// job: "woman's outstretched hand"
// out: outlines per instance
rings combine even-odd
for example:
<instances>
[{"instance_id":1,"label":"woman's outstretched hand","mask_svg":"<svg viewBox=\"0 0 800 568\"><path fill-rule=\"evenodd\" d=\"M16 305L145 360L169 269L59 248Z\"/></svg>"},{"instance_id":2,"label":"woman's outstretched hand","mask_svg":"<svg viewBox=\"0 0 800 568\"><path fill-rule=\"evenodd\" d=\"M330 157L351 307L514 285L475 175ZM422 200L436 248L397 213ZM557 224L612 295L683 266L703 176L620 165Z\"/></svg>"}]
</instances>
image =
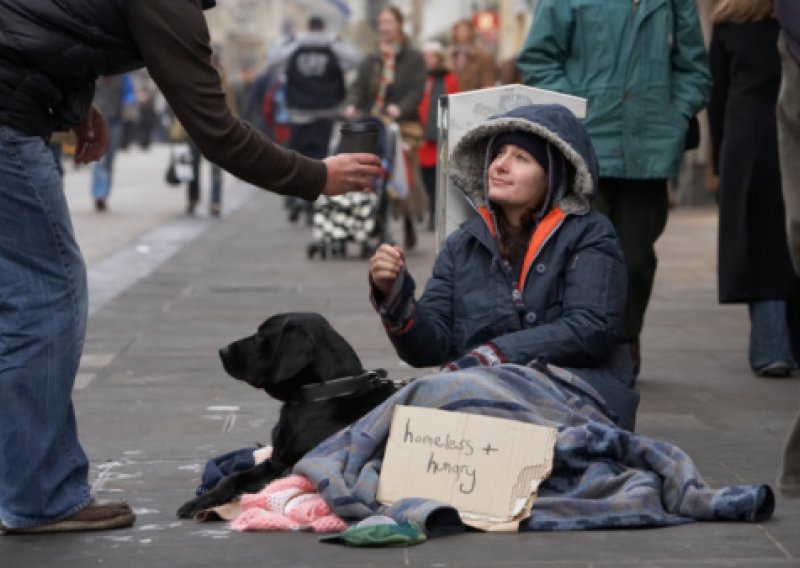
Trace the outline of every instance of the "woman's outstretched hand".
<instances>
[{"instance_id":1,"label":"woman's outstretched hand","mask_svg":"<svg viewBox=\"0 0 800 568\"><path fill-rule=\"evenodd\" d=\"M381 162L377 155L369 153L346 153L328 157L323 160L327 168L327 179L322 194L332 196L354 191L371 191L374 181L381 175Z\"/></svg>"},{"instance_id":2,"label":"woman's outstretched hand","mask_svg":"<svg viewBox=\"0 0 800 568\"><path fill-rule=\"evenodd\" d=\"M370 261L369 271L371 280L377 288L384 296L388 296L400 271L404 265L404 255L403 251L399 245L382 244L377 250Z\"/></svg>"}]
</instances>

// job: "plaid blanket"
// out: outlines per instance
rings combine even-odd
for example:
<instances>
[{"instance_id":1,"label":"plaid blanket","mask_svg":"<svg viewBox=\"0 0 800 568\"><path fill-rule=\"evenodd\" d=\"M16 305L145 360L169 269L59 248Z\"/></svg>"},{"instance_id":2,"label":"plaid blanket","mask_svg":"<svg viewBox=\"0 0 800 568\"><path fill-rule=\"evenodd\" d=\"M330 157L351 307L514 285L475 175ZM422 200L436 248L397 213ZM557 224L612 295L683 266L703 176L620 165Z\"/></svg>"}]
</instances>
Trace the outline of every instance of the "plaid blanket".
<instances>
[{"instance_id":1,"label":"plaid blanket","mask_svg":"<svg viewBox=\"0 0 800 568\"><path fill-rule=\"evenodd\" d=\"M671 526L702 520L764 521L772 516L775 496L768 485L746 485L712 489L705 483L689 456L676 446L618 428L604 415L602 397L578 376L552 366L536 368L508 364L433 375L411 383L354 424L331 437L300 460L293 471L311 479L337 516L351 522L376 514L389 515L398 521L415 520L431 537L463 531L458 513L450 506L428 499L410 498L385 507L375 497L394 404L418 406L485 415L528 422L558 428L552 474L540 487L531 517L522 522L518 530L578 530L599 528Z\"/></svg>"}]
</instances>

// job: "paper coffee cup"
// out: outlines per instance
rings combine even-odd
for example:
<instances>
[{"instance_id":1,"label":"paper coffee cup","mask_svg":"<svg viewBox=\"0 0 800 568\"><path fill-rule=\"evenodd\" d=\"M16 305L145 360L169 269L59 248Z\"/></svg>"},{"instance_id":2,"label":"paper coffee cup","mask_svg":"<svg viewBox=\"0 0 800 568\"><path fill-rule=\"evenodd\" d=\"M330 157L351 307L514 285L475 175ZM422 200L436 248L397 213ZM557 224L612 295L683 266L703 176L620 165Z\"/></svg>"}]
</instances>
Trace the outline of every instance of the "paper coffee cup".
<instances>
[{"instance_id":1,"label":"paper coffee cup","mask_svg":"<svg viewBox=\"0 0 800 568\"><path fill-rule=\"evenodd\" d=\"M377 124L373 123L344 123L340 130L340 134L339 153L367 153L378 154L378 143L379 129Z\"/></svg>"}]
</instances>

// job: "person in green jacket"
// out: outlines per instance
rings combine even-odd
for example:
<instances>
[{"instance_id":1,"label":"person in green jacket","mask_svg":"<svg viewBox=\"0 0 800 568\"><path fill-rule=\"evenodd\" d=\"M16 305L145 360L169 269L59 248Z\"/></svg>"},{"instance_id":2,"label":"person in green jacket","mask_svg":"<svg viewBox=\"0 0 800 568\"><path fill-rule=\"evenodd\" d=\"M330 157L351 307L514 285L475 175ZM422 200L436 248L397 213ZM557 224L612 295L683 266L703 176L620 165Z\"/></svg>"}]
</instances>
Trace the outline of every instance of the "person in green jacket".
<instances>
[{"instance_id":1,"label":"person in green jacket","mask_svg":"<svg viewBox=\"0 0 800 568\"><path fill-rule=\"evenodd\" d=\"M588 100L586 127L599 160L600 170L599 192L594 206L610 218L620 238L629 273L629 294L621 330L629 341L637 372L639 365L639 339L655 276L657 260L654 245L666 225L668 210L667 180L678 172L689 120L708 102L711 78L695 0L539 0L527 38L516 62L526 85L584 97Z\"/></svg>"}]
</instances>

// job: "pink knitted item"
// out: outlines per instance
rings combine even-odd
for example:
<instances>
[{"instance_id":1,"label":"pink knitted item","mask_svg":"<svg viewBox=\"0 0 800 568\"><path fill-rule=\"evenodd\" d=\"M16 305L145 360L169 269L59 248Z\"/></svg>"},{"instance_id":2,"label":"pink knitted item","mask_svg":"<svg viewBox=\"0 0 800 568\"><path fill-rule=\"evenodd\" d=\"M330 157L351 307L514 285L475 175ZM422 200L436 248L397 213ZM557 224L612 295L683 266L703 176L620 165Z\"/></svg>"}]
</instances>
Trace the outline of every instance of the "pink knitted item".
<instances>
[{"instance_id":1,"label":"pink knitted item","mask_svg":"<svg viewBox=\"0 0 800 568\"><path fill-rule=\"evenodd\" d=\"M255 508L281 513L289 500L303 494L301 490L294 488L289 488L279 491L268 491L265 489L258 493L254 494L243 494L241 500L241 508L244 510Z\"/></svg>"},{"instance_id":2,"label":"pink knitted item","mask_svg":"<svg viewBox=\"0 0 800 568\"><path fill-rule=\"evenodd\" d=\"M294 474L282 478L276 479L268 485L261 491L278 491L289 488L295 488L300 490L305 493L316 492L316 487L309 479L304 476Z\"/></svg>"},{"instance_id":3,"label":"pink knitted item","mask_svg":"<svg viewBox=\"0 0 800 568\"><path fill-rule=\"evenodd\" d=\"M269 531L310 530L316 532L337 532L347 529L347 524L333 513L317 491L313 483L303 476L292 475L274 481L257 494L244 494L241 499L242 513L231 522L231 529L239 531Z\"/></svg>"},{"instance_id":4,"label":"pink knitted item","mask_svg":"<svg viewBox=\"0 0 800 568\"><path fill-rule=\"evenodd\" d=\"M318 533L331 532L342 532L348 528L348 524L336 515L331 514L320 518L311 523L311 527L313 531Z\"/></svg>"},{"instance_id":5,"label":"pink knitted item","mask_svg":"<svg viewBox=\"0 0 800 568\"><path fill-rule=\"evenodd\" d=\"M327 504L318 493L308 494L302 495L290 500L284 510L284 514L297 521L304 524L310 524L316 519L332 514L331 510Z\"/></svg>"},{"instance_id":6,"label":"pink knitted item","mask_svg":"<svg viewBox=\"0 0 800 568\"><path fill-rule=\"evenodd\" d=\"M230 525L231 529L242 532L251 531L284 531L299 530L299 526L293 523L287 518L275 513L259 509L250 509L243 512L232 521Z\"/></svg>"}]
</instances>

